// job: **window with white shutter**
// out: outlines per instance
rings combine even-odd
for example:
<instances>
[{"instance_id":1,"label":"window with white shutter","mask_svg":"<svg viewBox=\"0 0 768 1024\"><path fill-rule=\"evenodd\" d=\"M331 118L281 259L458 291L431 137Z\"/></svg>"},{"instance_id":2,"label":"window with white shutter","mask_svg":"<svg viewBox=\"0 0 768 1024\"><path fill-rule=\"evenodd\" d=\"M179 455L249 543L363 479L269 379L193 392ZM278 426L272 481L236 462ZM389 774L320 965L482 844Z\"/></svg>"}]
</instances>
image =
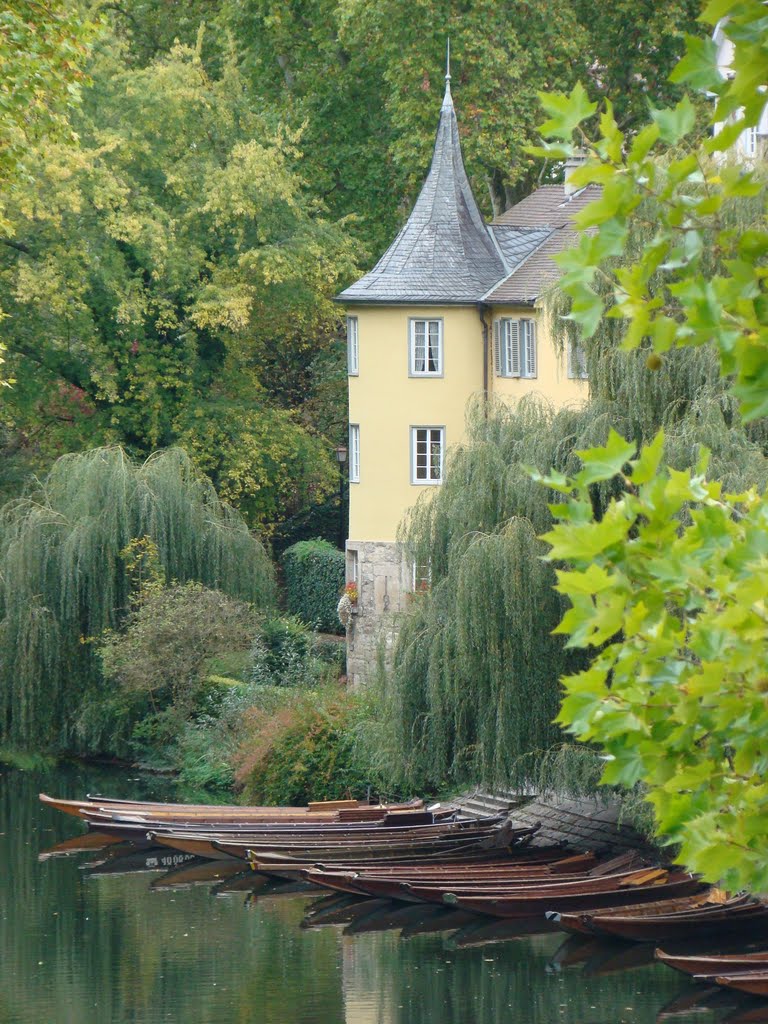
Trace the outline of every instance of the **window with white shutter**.
<instances>
[{"instance_id":1,"label":"window with white shutter","mask_svg":"<svg viewBox=\"0 0 768 1024\"><path fill-rule=\"evenodd\" d=\"M409 324L409 375L414 376L443 376L443 321L439 319L410 319Z\"/></svg>"},{"instance_id":2,"label":"window with white shutter","mask_svg":"<svg viewBox=\"0 0 768 1024\"><path fill-rule=\"evenodd\" d=\"M444 427L425 426L411 428L411 483L416 484L441 484L443 472L445 431Z\"/></svg>"},{"instance_id":3,"label":"window with white shutter","mask_svg":"<svg viewBox=\"0 0 768 1024\"><path fill-rule=\"evenodd\" d=\"M349 429L349 483L356 483L360 481L360 428L358 424L350 424Z\"/></svg>"},{"instance_id":4,"label":"window with white shutter","mask_svg":"<svg viewBox=\"0 0 768 1024\"><path fill-rule=\"evenodd\" d=\"M494 328L496 344L496 353L495 366L497 375L505 377L522 378L535 378L537 374L537 353L536 322L531 319L502 318L495 323Z\"/></svg>"},{"instance_id":5,"label":"window with white shutter","mask_svg":"<svg viewBox=\"0 0 768 1024\"><path fill-rule=\"evenodd\" d=\"M348 375L359 375L359 353L358 330L358 318L350 315L347 319L347 340L348 362Z\"/></svg>"}]
</instances>

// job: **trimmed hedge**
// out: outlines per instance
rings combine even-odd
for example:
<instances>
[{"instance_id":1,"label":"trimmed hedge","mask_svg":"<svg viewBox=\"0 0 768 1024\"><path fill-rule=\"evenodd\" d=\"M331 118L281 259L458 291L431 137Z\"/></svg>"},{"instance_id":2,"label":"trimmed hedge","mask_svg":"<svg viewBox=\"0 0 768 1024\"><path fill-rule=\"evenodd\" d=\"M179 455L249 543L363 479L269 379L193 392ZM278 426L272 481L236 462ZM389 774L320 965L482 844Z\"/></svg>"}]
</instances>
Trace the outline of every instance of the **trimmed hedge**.
<instances>
[{"instance_id":1,"label":"trimmed hedge","mask_svg":"<svg viewBox=\"0 0 768 1024\"><path fill-rule=\"evenodd\" d=\"M345 581L345 554L323 539L297 542L283 553L282 562L286 591L287 610L314 629L324 632L341 634L343 630L337 615L337 606Z\"/></svg>"}]
</instances>

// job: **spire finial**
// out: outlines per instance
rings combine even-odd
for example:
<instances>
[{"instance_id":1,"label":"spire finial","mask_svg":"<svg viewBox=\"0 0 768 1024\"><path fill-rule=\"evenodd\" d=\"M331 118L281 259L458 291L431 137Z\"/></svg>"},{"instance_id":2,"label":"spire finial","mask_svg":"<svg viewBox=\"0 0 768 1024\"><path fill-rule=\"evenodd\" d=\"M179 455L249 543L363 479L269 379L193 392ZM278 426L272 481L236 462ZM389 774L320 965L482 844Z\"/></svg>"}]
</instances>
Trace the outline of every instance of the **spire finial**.
<instances>
[{"instance_id":1,"label":"spire finial","mask_svg":"<svg viewBox=\"0 0 768 1024\"><path fill-rule=\"evenodd\" d=\"M448 37L447 40L446 73L445 78L446 84L449 84L451 80L450 67L450 37Z\"/></svg>"}]
</instances>

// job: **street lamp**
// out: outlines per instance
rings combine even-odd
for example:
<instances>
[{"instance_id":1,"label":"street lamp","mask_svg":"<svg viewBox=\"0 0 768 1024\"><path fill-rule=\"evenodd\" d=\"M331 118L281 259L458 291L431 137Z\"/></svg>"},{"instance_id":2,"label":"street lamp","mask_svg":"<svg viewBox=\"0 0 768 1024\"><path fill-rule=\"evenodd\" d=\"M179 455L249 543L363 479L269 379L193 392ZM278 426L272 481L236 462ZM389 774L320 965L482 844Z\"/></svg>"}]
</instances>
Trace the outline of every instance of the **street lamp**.
<instances>
[{"instance_id":1,"label":"street lamp","mask_svg":"<svg viewBox=\"0 0 768 1024\"><path fill-rule=\"evenodd\" d=\"M339 546L341 550L345 550L345 527L344 504L344 466L347 460L348 450L346 445L338 445L335 449L335 454L339 469L339 490L340 510L339 533Z\"/></svg>"}]
</instances>

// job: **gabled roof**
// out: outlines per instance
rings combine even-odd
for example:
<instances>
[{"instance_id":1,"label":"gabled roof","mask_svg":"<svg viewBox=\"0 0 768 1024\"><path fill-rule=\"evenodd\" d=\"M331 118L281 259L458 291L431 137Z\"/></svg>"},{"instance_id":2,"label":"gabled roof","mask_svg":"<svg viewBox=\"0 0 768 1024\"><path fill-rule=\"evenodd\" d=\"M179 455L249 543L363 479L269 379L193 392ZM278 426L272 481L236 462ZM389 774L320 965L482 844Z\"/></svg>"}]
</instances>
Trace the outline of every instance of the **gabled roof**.
<instances>
[{"instance_id":1,"label":"gabled roof","mask_svg":"<svg viewBox=\"0 0 768 1024\"><path fill-rule=\"evenodd\" d=\"M475 201L462 160L457 122L449 85L447 80L430 171L420 194L406 223L391 246L371 271L337 297L345 303L422 303L426 304L473 303L509 273L511 266L507 264Z\"/></svg>"},{"instance_id":2,"label":"gabled roof","mask_svg":"<svg viewBox=\"0 0 768 1024\"><path fill-rule=\"evenodd\" d=\"M533 248L511 271L506 277L495 284L482 298L488 303L531 304L550 285L560 277L561 272L553 257L576 243L578 234L573 222L573 216L601 194L598 186L590 186L567 196L564 185L544 185L499 217L492 226L494 231L505 228L510 231L530 230L534 227L545 233L539 245Z\"/></svg>"}]
</instances>

